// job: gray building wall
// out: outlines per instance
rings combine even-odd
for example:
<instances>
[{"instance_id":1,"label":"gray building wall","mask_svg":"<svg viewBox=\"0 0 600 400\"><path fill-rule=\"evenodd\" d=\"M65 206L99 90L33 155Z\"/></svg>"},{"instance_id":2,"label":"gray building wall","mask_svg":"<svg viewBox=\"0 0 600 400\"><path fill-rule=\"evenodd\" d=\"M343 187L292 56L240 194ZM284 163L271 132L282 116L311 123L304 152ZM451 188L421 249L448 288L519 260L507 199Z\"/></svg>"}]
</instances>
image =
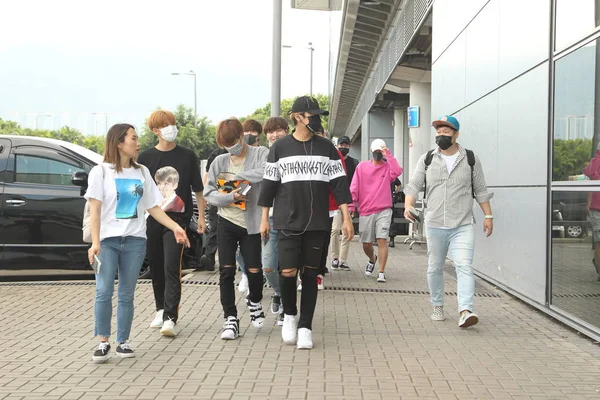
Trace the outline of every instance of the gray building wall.
<instances>
[{"instance_id":1,"label":"gray building wall","mask_svg":"<svg viewBox=\"0 0 600 400\"><path fill-rule=\"evenodd\" d=\"M492 201L495 230L491 238L485 238L481 229L477 229L474 268L480 273L541 304L546 302L547 257L546 246L547 239L548 103L548 64L550 16L550 0L518 0L472 0L468 1L436 0L433 10L432 116L451 114L457 116L461 125L459 141L464 147L471 149L480 157L488 185L495 195ZM481 227L482 213L476 205L477 225Z\"/></svg>"}]
</instances>

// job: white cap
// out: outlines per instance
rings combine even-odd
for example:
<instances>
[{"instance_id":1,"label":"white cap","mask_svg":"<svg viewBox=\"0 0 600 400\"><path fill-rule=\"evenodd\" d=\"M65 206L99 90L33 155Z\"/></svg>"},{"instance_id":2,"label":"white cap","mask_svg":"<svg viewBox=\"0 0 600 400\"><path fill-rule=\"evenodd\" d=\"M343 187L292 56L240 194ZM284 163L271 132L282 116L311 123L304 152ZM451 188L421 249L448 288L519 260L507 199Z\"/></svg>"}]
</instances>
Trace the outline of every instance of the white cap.
<instances>
[{"instance_id":1,"label":"white cap","mask_svg":"<svg viewBox=\"0 0 600 400\"><path fill-rule=\"evenodd\" d=\"M383 150L381 149L387 146L386 145L385 142L381 139L374 139L371 145L371 152Z\"/></svg>"}]
</instances>

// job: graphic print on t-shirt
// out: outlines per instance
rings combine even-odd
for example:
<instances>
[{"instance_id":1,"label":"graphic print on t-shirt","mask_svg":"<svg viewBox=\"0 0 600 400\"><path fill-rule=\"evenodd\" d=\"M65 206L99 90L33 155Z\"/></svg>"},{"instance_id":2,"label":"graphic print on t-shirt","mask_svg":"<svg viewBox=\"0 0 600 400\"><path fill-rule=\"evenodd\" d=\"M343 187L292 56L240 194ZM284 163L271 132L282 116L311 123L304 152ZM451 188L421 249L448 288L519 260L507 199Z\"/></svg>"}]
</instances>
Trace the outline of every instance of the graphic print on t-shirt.
<instances>
[{"instance_id":1,"label":"graphic print on t-shirt","mask_svg":"<svg viewBox=\"0 0 600 400\"><path fill-rule=\"evenodd\" d=\"M168 212L172 212L183 213L185 210L185 202L178 196L176 192L179 182L179 172L174 168L166 165L165 167L158 169L155 175L155 179L157 186L161 193L164 199L160 206L163 211Z\"/></svg>"},{"instance_id":2,"label":"graphic print on t-shirt","mask_svg":"<svg viewBox=\"0 0 600 400\"><path fill-rule=\"evenodd\" d=\"M142 181L138 179L122 179L119 178L115 179L117 194L116 219L133 219L138 218L137 209L138 204L144 192L144 187Z\"/></svg>"}]
</instances>

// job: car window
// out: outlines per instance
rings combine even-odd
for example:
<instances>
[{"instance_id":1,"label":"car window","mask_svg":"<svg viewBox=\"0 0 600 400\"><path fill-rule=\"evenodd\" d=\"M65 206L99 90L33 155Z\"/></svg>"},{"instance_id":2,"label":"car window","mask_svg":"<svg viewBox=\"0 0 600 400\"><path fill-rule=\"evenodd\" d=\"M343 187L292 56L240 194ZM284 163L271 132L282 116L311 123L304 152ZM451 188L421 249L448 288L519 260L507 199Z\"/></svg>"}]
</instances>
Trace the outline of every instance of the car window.
<instances>
[{"instance_id":1,"label":"car window","mask_svg":"<svg viewBox=\"0 0 600 400\"><path fill-rule=\"evenodd\" d=\"M71 180L73 172L84 171L82 167L74 162L73 164L48 158L24 154L16 154L15 177L15 182L24 183L31 183L55 185L72 185Z\"/></svg>"}]
</instances>

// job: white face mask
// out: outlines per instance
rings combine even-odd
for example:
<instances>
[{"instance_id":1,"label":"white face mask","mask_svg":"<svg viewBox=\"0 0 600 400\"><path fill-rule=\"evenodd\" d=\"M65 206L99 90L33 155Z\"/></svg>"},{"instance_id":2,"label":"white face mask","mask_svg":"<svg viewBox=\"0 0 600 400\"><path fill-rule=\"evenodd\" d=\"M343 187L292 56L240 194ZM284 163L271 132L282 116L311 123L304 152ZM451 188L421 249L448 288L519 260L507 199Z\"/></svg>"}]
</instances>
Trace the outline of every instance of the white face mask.
<instances>
[{"instance_id":1,"label":"white face mask","mask_svg":"<svg viewBox=\"0 0 600 400\"><path fill-rule=\"evenodd\" d=\"M160 129L161 135L162 138L168 142L174 142L178 134L178 130L176 126L175 125L171 125Z\"/></svg>"}]
</instances>

